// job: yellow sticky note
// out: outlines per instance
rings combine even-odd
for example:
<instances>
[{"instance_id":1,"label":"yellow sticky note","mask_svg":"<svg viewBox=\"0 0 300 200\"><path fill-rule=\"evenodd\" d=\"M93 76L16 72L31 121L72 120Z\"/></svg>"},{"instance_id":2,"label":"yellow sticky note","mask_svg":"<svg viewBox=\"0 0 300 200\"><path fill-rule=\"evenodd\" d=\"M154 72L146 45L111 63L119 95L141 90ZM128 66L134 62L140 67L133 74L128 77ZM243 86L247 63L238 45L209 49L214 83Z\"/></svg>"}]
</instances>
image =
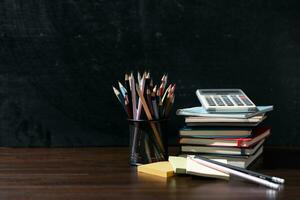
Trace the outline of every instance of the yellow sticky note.
<instances>
[{"instance_id":1,"label":"yellow sticky note","mask_svg":"<svg viewBox=\"0 0 300 200\"><path fill-rule=\"evenodd\" d=\"M186 158L183 157L169 156L169 159L168 159L173 169L174 173L179 174L186 174Z\"/></svg>"},{"instance_id":2,"label":"yellow sticky note","mask_svg":"<svg viewBox=\"0 0 300 200\"><path fill-rule=\"evenodd\" d=\"M195 157L191 156L188 156L187 159L186 171L188 175L189 174L199 176L215 178L226 179L224 180L229 180L229 174L225 173L219 171L208 167L197 162L192 159ZM221 159L215 160L226 164L227 162L228 161Z\"/></svg>"},{"instance_id":3,"label":"yellow sticky note","mask_svg":"<svg viewBox=\"0 0 300 200\"><path fill-rule=\"evenodd\" d=\"M162 162L158 162L142 165L137 167L138 172L144 173L148 174L162 177L166 177L166 178L174 175L173 169L171 165L168 161L160 161Z\"/></svg>"}]
</instances>

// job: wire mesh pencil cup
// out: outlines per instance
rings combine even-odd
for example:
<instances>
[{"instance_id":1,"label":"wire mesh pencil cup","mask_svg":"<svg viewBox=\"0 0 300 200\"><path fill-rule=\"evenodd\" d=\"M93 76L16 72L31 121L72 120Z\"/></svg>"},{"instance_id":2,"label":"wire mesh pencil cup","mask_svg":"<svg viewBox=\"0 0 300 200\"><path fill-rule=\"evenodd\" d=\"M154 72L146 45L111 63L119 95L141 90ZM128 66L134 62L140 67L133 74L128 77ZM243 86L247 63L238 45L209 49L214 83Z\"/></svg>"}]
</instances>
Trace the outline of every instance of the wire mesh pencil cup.
<instances>
[{"instance_id":1,"label":"wire mesh pencil cup","mask_svg":"<svg viewBox=\"0 0 300 200\"><path fill-rule=\"evenodd\" d=\"M129 144L130 150L130 165L137 165L149 163L166 160L168 155L167 144L167 119L159 120L135 120L129 119L129 124L130 140Z\"/></svg>"}]
</instances>

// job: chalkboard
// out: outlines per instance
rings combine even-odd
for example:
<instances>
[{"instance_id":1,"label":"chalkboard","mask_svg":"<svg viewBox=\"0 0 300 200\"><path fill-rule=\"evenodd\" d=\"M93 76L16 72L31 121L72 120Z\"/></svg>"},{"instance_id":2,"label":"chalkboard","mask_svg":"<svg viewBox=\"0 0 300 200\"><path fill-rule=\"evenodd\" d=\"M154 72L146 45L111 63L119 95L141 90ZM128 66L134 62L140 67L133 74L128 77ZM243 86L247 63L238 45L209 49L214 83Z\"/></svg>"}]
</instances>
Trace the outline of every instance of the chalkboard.
<instances>
[{"instance_id":1,"label":"chalkboard","mask_svg":"<svg viewBox=\"0 0 300 200\"><path fill-rule=\"evenodd\" d=\"M275 110L269 115L267 122L272 128L272 135L268 141L267 145L296 146L300 145L300 107L300 79L300 28L299 24L300 14L298 1L272 1L268 0L238 1L193 0L189 1L179 0L125 0L88 0L57 0L45 1L41 0L11 1L6 0L0 3L0 146L57 147L127 145L129 140L128 125L125 115L113 94L111 86L117 84L117 80L123 80L124 72L150 70L157 80L166 71L169 75L170 80L177 83L175 106L169 125L170 144L175 144L179 128L183 126L183 118L175 115L174 111L178 108L200 105L194 93L197 88L242 88L257 105L274 105Z\"/></svg>"}]
</instances>

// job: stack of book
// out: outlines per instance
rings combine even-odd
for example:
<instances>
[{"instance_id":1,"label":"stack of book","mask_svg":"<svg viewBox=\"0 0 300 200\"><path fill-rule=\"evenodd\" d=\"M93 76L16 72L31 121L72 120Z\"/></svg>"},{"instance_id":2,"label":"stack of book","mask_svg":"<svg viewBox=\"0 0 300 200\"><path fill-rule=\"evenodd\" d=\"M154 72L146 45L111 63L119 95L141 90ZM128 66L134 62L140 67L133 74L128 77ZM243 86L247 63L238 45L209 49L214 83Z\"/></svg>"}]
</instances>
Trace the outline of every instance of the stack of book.
<instances>
[{"instance_id":1,"label":"stack of book","mask_svg":"<svg viewBox=\"0 0 300 200\"><path fill-rule=\"evenodd\" d=\"M180 139L179 141L182 155L200 154L210 159L226 159L228 164L239 167L246 168L258 158L263 153L263 145L266 139L270 134L270 128L262 126L261 122L267 118L266 113L274 108L271 106L258 106L258 112L249 117L249 113L209 113L203 107L198 107L183 109L179 109L176 114L185 116L185 120L186 126L179 131Z\"/></svg>"}]
</instances>

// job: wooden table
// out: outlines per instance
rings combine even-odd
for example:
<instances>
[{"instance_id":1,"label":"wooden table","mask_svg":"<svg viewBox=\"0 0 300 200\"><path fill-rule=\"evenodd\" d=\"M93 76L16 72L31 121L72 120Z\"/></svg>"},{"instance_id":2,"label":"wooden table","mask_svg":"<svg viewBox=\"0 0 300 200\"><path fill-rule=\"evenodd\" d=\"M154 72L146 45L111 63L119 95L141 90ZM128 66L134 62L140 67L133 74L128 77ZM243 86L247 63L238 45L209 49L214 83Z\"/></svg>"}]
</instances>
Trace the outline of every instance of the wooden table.
<instances>
[{"instance_id":1,"label":"wooden table","mask_svg":"<svg viewBox=\"0 0 300 200\"><path fill-rule=\"evenodd\" d=\"M251 183L236 178L228 181L188 176L178 176L167 179L136 173L136 168L128 166L128 152L127 148L75 148L46 149L42 148L24 149L2 148L0 151L0 199L70 199L74 200L79 199L126 199L128 200L135 199L139 200L144 199L256 199L254 200L270 198L300 199L300 189L299 152L294 150L267 149L264 154L262 163L257 171L272 175L281 177L286 179L286 183L284 189L280 191L275 191L256 184Z\"/></svg>"}]
</instances>

